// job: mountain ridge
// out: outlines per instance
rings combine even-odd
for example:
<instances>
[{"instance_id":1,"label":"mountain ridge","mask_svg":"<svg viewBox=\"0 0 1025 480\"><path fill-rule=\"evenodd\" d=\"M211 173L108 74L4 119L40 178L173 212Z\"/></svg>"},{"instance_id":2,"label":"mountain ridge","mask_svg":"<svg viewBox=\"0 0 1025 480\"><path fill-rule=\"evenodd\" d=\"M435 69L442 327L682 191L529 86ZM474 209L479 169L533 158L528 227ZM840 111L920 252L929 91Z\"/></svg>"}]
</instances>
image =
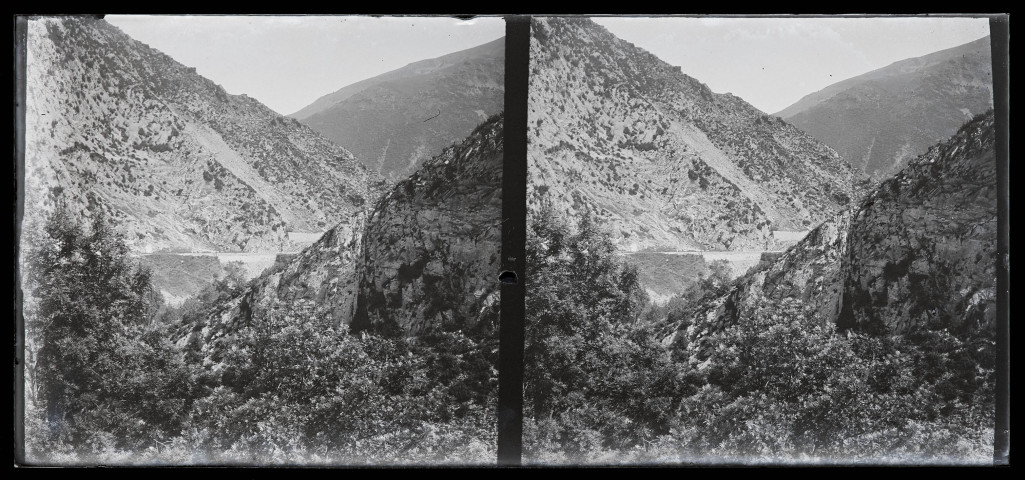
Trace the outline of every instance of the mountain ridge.
<instances>
[{"instance_id":1,"label":"mountain ridge","mask_svg":"<svg viewBox=\"0 0 1025 480\"><path fill-rule=\"evenodd\" d=\"M358 81L341 88L333 92L320 97L309 105L287 116L301 121L330 108L342 101L368 88L380 83L409 76L429 74L449 68L468 57L473 57L482 53L486 55L499 50L504 51L504 36L495 40L477 46L429 59L417 61L379 75Z\"/></svg>"},{"instance_id":2,"label":"mountain ridge","mask_svg":"<svg viewBox=\"0 0 1025 480\"><path fill-rule=\"evenodd\" d=\"M396 183L413 173L421 163L440 153L444 148L463 139L481 122L504 109L504 38L438 58L416 62L394 71L353 84L324 97L300 112L306 112L301 121L331 140L348 147L367 167Z\"/></svg>"},{"instance_id":3,"label":"mountain ridge","mask_svg":"<svg viewBox=\"0 0 1025 480\"><path fill-rule=\"evenodd\" d=\"M876 79L888 76L900 74L938 64L965 53L989 46L989 35L970 42L917 57L913 57L896 61L882 67L849 78L832 84L820 90L804 96L793 104L771 115L785 118L789 118L814 105L821 102L862 81Z\"/></svg>"},{"instance_id":4,"label":"mountain ridge","mask_svg":"<svg viewBox=\"0 0 1025 480\"><path fill-rule=\"evenodd\" d=\"M842 81L809 95L777 114L832 147L856 168L880 180L900 170L906 162L925 152L928 147L953 135L964 121L992 107L992 68L989 43L990 37L986 36L975 41L920 57L906 59L876 70Z\"/></svg>"}]
</instances>

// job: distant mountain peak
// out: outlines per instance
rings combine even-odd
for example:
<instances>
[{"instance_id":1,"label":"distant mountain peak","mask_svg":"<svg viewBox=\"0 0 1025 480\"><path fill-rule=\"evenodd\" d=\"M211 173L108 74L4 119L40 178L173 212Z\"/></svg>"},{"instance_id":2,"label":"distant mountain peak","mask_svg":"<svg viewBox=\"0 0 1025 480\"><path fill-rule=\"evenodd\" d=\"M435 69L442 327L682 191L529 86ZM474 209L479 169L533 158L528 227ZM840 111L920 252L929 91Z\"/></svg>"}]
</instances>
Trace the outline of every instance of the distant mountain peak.
<instances>
[{"instance_id":1,"label":"distant mountain peak","mask_svg":"<svg viewBox=\"0 0 1025 480\"><path fill-rule=\"evenodd\" d=\"M287 116L299 120L303 120L332 107L350 97L379 83L411 76L433 74L458 65L463 62L480 58L492 58L504 59L505 38L502 37L478 46L444 55L439 57L417 61L380 75L356 82L319 98L309 105Z\"/></svg>"},{"instance_id":2,"label":"distant mountain peak","mask_svg":"<svg viewBox=\"0 0 1025 480\"><path fill-rule=\"evenodd\" d=\"M415 62L393 71L355 83L323 97L291 116L296 118L333 141L346 146L371 169L394 181L401 180L414 171L424 161L438 154L447 146L462 139L480 122L504 108L504 37L479 46L435 58Z\"/></svg>"}]
</instances>

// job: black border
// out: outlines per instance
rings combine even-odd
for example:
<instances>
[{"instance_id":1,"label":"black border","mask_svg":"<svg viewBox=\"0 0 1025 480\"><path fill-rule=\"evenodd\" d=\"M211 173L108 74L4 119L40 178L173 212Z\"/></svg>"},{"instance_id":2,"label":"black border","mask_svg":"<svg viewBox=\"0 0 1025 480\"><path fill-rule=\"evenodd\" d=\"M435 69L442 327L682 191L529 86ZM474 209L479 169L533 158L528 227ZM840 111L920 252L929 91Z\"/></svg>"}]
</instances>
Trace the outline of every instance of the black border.
<instances>
[{"instance_id":1,"label":"black border","mask_svg":"<svg viewBox=\"0 0 1025 480\"><path fill-rule=\"evenodd\" d=\"M12 421L14 438L13 454L15 463L24 464L25 460L24 429L25 412L24 379L25 351L25 325L23 311L23 298L20 263L22 222L24 210L24 199L22 194L24 190L25 130L25 113L26 84L25 80L27 41L27 17L17 17L13 19L14 35L13 57L15 70L12 79L14 94L14 174L11 180L14 185L11 193L14 197L15 212L13 217L14 245L14 317L12 337L14 341L14 385L12 389L15 395Z\"/></svg>"},{"instance_id":2,"label":"black border","mask_svg":"<svg viewBox=\"0 0 1025 480\"><path fill-rule=\"evenodd\" d=\"M514 272L516 283L502 283L499 365L498 442L498 465L519 465L522 447L522 399L524 327L524 243L526 235L525 209L527 172L526 153L527 91L529 67L529 16L506 16L505 150L503 180L503 215L502 270ZM996 135L998 237L997 242L997 373L994 445L994 465L1009 465L1010 368L1009 289L1009 14L969 14L947 13L940 16L969 16L988 17L990 22ZM19 243L24 203L21 193L24 179L25 59L26 16L15 16L9 24L14 30L12 90L14 94L13 167L14 243L15 321L13 327L14 380L13 445L14 467L24 466L23 368L24 364L24 319L21 311L22 295L17 261L20 253ZM868 17L891 16L883 11L855 15ZM658 13L635 14L631 16L666 16ZM912 10L897 16L921 16ZM759 14L756 8L741 17ZM900 10L891 5L890 13Z\"/></svg>"},{"instance_id":3,"label":"black border","mask_svg":"<svg viewBox=\"0 0 1025 480\"><path fill-rule=\"evenodd\" d=\"M990 18L993 98L996 133L997 193L997 224L996 295L997 312L995 337L997 346L994 441L994 465L1009 465L1009 426L1010 407L1009 402L1010 364L1009 355L1010 343L1009 320L1009 38L1009 19L1007 14Z\"/></svg>"}]
</instances>

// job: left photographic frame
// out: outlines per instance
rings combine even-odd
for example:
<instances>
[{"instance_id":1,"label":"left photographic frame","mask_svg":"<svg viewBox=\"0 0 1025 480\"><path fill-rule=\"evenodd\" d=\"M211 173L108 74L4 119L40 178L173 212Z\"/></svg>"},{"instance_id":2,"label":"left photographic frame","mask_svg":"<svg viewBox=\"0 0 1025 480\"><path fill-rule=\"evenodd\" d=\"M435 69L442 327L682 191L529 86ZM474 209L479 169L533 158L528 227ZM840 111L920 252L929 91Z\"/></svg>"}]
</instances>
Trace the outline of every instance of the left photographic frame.
<instances>
[{"instance_id":1,"label":"left photographic frame","mask_svg":"<svg viewBox=\"0 0 1025 480\"><path fill-rule=\"evenodd\" d=\"M495 462L501 231L505 47L503 18L288 16L71 16L20 18L24 103L18 279L23 301L23 462L27 465L489 465Z\"/></svg>"}]
</instances>

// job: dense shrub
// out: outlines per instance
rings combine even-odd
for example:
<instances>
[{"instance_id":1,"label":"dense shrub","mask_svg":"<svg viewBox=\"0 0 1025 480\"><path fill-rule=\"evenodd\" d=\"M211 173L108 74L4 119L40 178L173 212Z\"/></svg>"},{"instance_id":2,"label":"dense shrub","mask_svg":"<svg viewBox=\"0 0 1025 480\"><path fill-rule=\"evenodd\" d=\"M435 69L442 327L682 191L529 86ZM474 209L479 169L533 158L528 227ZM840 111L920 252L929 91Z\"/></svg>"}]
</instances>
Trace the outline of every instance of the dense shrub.
<instances>
[{"instance_id":1,"label":"dense shrub","mask_svg":"<svg viewBox=\"0 0 1025 480\"><path fill-rule=\"evenodd\" d=\"M968 359L974 349L948 333L929 333L929 340L896 336L875 336L852 332L837 333L833 324L816 317L794 299L777 305L767 304L743 314L739 322L713 335L710 343L714 346L705 370L708 382L697 395L684 400L677 430L683 443L706 455L747 456L755 458L826 458L878 461L985 461L992 456L992 360L980 357Z\"/></svg>"},{"instance_id":2,"label":"dense shrub","mask_svg":"<svg viewBox=\"0 0 1025 480\"><path fill-rule=\"evenodd\" d=\"M29 228L25 283L28 339L26 440L29 460L45 463L105 462L238 463L493 463L495 456L496 340L472 338L461 332L436 332L413 338L385 338L366 332L355 336L301 303L273 306L233 331L233 338L215 360L186 341L176 329L210 315L208 310L245 291L238 268L181 309L162 309L145 270L138 269L98 208L88 226L59 209L38 232ZM588 216L573 226L549 210L532 215L528 239L524 444L527 462L806 461L985 463L992 458L994 391L994 341L988 332L921 331L899 336L836 330L831 319L818 318L799 301L762 302L739 312L737 322L710 331L700 354L667 341L666 325L689 325L696 304L721 298L730 288L726 266L714 263L710 274L662 310L651 308L633 270L619 259L608 234Z\"/></svg>"},{"instance_id":3,"label":"dense shrub","mask_svg":"<svg viewBox=\"0 0 1025 480\"><path fill-rule=\"evenodd\" d=\"M493 459L494 430L492 408L496 383L490 349L456 332L415 339L386 339L367 334L359 337L326 326L328 319L317 320L311 311L280 311L259 320L239 334L234 348L224 362L220 384L212 395L198 402L193 418L201 444L196 447L211 455L231 458L246 454L276 462L342 462L346 463L424 461L486 462Z\"/></svg>"},{"instance_id":4,"label":"dense shrub","mask_svg":"<svg viewBox=\"0 0 1025 480\"><path fill-rule=\"evenodd\" d=\"M91 224L85 225L60 206L39 232L28 233L29 247L25 257L26 285L30 298L26 310L26 326L34 359L28 371L31 384L29 413L42 419L32 445L45 450L61 443L69 450L83 454L111 448L143 448L180 433L184 414L197 390L195 369L183 363L170 344L163 326L151 323L162 301L149 282L149 272L130 261L124 241L110 228L100 208L95 210Z\"/></svg>"},{"instance_id":5,"label":"dense shrub","mask_svg":"<svg viewBox=\"0 0 1025 480\"><path fill-rule=\"evenodd\" d=\"M165 308L149 283L148 273L129 259L124 243L99 213L87 228L61 208L33 238L26 260L26 315L30 342L26 429L28 461L35 463L483 463L494 462L497 341L472 338L460 332L438 332L414 338L385 339L366 332L358 337L332 327L336 323L301 304L279 305L236 329L215 361L193 342L176 343L223 302L245 292L239 265L229 265L226 275L180 308Z\"/></svg>"},{"instance_id":6,"label":"dense shrub","mask_svg":"<svg viewBox=\"0 0 1025 480\"><path fill-rule=\"evenodd\" d=\"M679 341L668 348L658 341L693 322L697 305L719 299L730 290L728 266L714 263L710 274L665 306L640 309L628 300L639 289L615 255L607 236L586 217L574 230L552 212L544 211L531 219L528 243L527 347L524 442L527 461L564 463L681 462L779 462L986 463L992 459L994 364L992 335L959 336L947 331L924 331L902 337L851 331L837 332L832 319L819 318L796 299L758 304L739 312L737 322L709 332L700 354Z\"/></svg>"},{"instance_id":7,"label":"dense shrub","mask_svg":"<svg viewBox=\"0 0 1025 480\"><path fill-rule=\"evenodd\" d=\"M548 210L531 219L527 243L528 266L527 327L525 377L525 415L527 419L525 445L528 457L543 459L540 455L563 454L562 460L583 457L594 451L628 449L668 432L669 419L690 385L683 369L673 361L668 350L659 344L648 325L637 322L647 299L637 280L636 270L622 264L609 237L586 215L574 228Z\"/></svg>"}]
</instances>

